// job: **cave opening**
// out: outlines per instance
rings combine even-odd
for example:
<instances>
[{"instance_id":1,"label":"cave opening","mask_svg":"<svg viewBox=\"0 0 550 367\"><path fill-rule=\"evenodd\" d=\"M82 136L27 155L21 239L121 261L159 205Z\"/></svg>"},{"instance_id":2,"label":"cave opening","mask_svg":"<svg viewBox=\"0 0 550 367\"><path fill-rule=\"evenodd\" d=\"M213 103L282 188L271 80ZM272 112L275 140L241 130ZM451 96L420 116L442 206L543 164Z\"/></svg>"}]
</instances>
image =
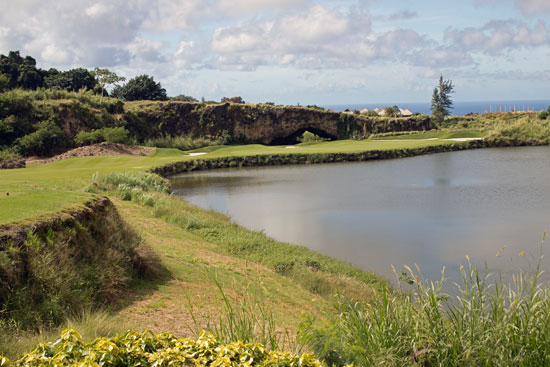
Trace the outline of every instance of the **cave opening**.
<instances>
[{"instance_id":1,"label":"cave opening","mask_svg":"<svg viewBox=\"0 0 550 367\"><path fill-rule=\"evenodd\" d=\"M294 145L300 143L300 139L303 137L304 133L308 132L317 136L324 139L332 141L333 140L337 140L337 137L327 133L321 129L306 127L308 128L303 128L298 130L292 134L285 137L277 137L273 139L269 145Z\"/></svg>"}]
</instances>

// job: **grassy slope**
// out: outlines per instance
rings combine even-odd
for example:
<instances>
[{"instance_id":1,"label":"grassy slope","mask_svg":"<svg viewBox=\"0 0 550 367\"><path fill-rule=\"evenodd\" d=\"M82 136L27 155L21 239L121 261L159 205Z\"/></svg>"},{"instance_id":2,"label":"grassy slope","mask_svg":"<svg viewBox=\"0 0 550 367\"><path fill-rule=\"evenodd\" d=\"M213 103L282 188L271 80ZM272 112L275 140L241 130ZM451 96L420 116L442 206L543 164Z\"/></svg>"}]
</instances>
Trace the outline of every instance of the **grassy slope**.
<instances>
[{"instance_id":1,"label":"grassy slope","mask_svg":"<svg viewBox=\"0 0 550 367\"><path fill-rule=\"evenodd\" d=\"M0 225L16 221L26 220L84 203L93 196L88 193L84 193L82 189L92 181L92 177L96 172L100 174L119 171L143 171L153 167L185 159L210 158L264 154L320 153L339 152L359 152L368 150L381 149L385 150L403 148L411 148L450 143L445 141L406 141L402 142L388 141L356 141L344 140L339 141L297 145L292 149L281 146L248 145L242 146L216 146L196 150L207 154L196 157L191 157L176 149L159 149L150 157L90 157L74 158L52 162L47 164L31 166L25 169L5 170L1 171L0 190Z\"/></svg>"},{"instance_id":2,"label":"grassy slope","mask_svg":"<svg viewBox=\"0 0 550 367\"><path fill-rule=\"evenodd\" d=\"M226 253L218 246L204 241L199 237L188 231L155 217L154 209L126 201L115 200L116 206L127 222L137 230L148 245L155 249L171 276L160 284L156 282L141 282L134 287L136 300L128 303L117 316L122 322L140 329L146 328L158 332L170 330L178 335L189 335L189 327L193 324L188 307L189 303L199 310L198 314L204 316L208 313L217 314L222 303L221 295L211 277L215 275L226 290L233 295L242 295L248 292L269 305L273 310L277 325L287 325L293 332L300 319L300 315L305 312L319 314L329 309L330 305L326 300L305 290L288 278L280 276L264 265L249 262Z\"/></svg>"}]
</instances>

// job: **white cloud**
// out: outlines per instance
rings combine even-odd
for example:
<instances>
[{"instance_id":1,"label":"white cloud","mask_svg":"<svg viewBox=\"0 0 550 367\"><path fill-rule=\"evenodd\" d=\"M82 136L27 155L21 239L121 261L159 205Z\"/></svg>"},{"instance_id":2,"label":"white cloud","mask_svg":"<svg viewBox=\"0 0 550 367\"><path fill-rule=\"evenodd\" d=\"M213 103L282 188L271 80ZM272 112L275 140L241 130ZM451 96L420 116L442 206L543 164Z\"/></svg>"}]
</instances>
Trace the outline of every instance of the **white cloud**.
<instances>
[{"instance_id":1,"label":"white cloud","mask_svg":"<svg viewBox=\"0 0 550 367\"><path fill-rule=\"evenodd\" d=\"M550 14L550 1L546 0L515 0L516 6L520 8L522 12L526 15L535 16L539 16L543 14Z\"/></svg>"},{"instance_id":2,"label":"white cloud","mask_svg":"<svg viewBox=\"0 0 550 367\"><path fill-rule=\"evenodd\" d=\"M193 69L200 68L204 65L207 53L204 49L204 45L197 45L195 41L182 40L179 44L178 48L173 57L173 61L176 67L181 70L189 70Z\"/></svg>"},{"instance_id":3,"label":"white cloud","mask_svg":"<svg viewBox=\"0 0 550 367\"><path fill-rule=\"evenodd\" d=\"M103 16L106 16L109 12L111 10L109 5L106 4L96 3L85 9L85 13L90 17L95 18L99 18Z\"/></svg>"},{"instance_id":4,"label":"white cloud","mask_svg":"<svg viewBox=\"0 0 550 367\"><path fill-rule=\"evenodd\" d=\"M533 28L524 23L519 23L512 21L492 21L480 28L475 28L471 27L460 30L449 28L445 31L445 39L451 42L454 48L465 52L478 51L493 55L497 55L507 50L519 48L534 47L542 46L550 44L550 32L544 21L539 20Z\"/></svg>"},{"instance_id":5,"label":"white cloud","mask_svg":"<svg viewBox=\"0 0 550 367\"><path fill-rule=\"evenodd\" d=\"M474 61L471 55L460 50L458 50L452 47L438 47L434 48L428 48L419 50L414 57L413 62L418 65L430 67L458 67L472 65Z\"/></svg>"},{"instance_id":6,"label":"white cloud","mask_svg":"<svg viewBox=\"0 0 550 367\"><path fill-rule=\"evenodd\" d=\"M550 24L546 17L539 20L494 21L465 29L457 26L447 28L441 41L442 29L426 25L418 15L429 17L434 16L422 6L415 8L416 12L404 10L390 2L379 2L370 8L371 0L135 0L58 0L46 3L39 0L0 0L0 53L16 50L36 58L40 67L66 69L74 67L108 67L127 77L148 73L179 92L189 79L193 78L193 89L207 95L212 92L204 86L228 75L235 79L220 82L217 94L240 85L255 76L260 82L250 84L250 90L263 88L265 82L276 69L279 73L264 93L267 97L277 80L291 93L297 88L290 77L284 81L285 75L315 74L323 92L329 93L332 88L368 88L364 81L373 79L373 75L389 69L383 79L399 71L395 78L404 82L404 73L412 71L411 78L438 75L442 68L471 70L500 59L499 69L523 69L512 65L526 65L523 77L528 78L538 69L544 69L550 43ZM515 5L526 15L550 14L550 1L524 0L474 0L479 4L498 6L509 10ZM336 70L340 73L329 84L321 81ZM366 70L377 70L374 74L358 76ZM529 49L530 60L525 55L524 49ZM416 18L408 23L398 21ZM201 77L205 74L211 75L211 79ZM354 76L345 79L346 73ZM533 61L535 53L539 61ZM254 71L245 75L242 71Z\"/></svg>"},{"instance_id":7,"label":"white cloud","mask_svg":"<svg viewBox=\"0 0 550 367\"><path fill-rule=\"evenodd\" d=\"M132 58L138 59L147 62L153 62L157 63L165 61L162 53L163 43L158 41L154 41L138 36L127 46L127 50L128 50Z\"/></svg>"},{"instance_id":8,"label":"white cloud","mask_svg":"<svg viewBox=\"0 0 550 367\"><path fill-rule=\"evenodd\" d=\"M550 14L550 1L546 0L514 0L515 6L520 9L523 14L529 16L540 16L546 14ZM512 1L510 0L475 0L474 3L478 6L489 6L494 4L505 3Z\"/></svg>"},{"instance_id":9,"label":"white cloud","mask_svg":"<svg viewBox=\"0 0 550 367\"><path fill-rule=\"evenodd\" d=\"M228 14L232 16L239 16L251 14L256 14L256 13L268 10L281 10L292 9L294 10L310 2L309 0L221 0L215 5L219 10L220 14Z\"/></svg>"},{"instance_id":10,"label":"white cloud","mask_svg":"<svg viewBox=\"0 0 550 367\"><path fill-rule=\"evenodd\" d=\"M369 15L359 12L352 13L317 5L295 14L285 14L268 21L253 21L232 26L220 27L215 30L211 43L212 51L218 55L217 61L220 66L242 70L249 70L261 65L293 65L297 67L313 69L327 67L362 67L376 60L385 59L390 61L397 59L401 56L411 54L414 49L425 43L425 39L414 30L398 29L378 34L372 30Z\"/></svg>"},{"instance_id":11,"label":"white cloud","mask_svg":"<svg viewBox=\"0 0 550 367\"><path fill-rule=\"evenodd\" d=\"M154 0L150 1L144 22L144 28L151 31L177 31L194 29L199 17L205 14L204 13L212 4L213 0Z\"/></svg>"}]
</instances>

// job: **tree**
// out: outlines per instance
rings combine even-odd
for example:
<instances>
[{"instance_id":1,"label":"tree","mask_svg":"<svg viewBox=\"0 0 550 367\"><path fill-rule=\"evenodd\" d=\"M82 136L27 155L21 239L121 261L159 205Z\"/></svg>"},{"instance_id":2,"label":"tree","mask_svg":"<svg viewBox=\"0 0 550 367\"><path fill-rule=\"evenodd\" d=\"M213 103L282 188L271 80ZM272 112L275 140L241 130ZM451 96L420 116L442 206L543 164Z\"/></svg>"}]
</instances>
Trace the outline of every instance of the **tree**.
<instances>
[{"instance_id":1,"label":"tree","mask_svg":"<svg viewBox=\"0 0 550 367\"><path fill-rule=\"evenodd\" d=\"M449 109L452 109L453 103L450 96L451 93L454 93L454 87L451 80L444 80L442 75L440 75L439 83L437 87L435 87L432 97L431 107L432 115L436 121L442 121L445 117L449 115Z\"/></svg>"},{"instance_id":2,"label":"tree","mask_svg":"<svg viewBox=\"0 0 550 367\"><path fill-rule=\"evenodd\" d=\"M180 94L180 95L173 97L168 98L172 101L176 101L191 102L197 102L199 101L195 98L191 96L183 95L185 94Z\"/></svg>"},{"instance_id":3,"label":"tree","mask_svg":"<svg viewBox=\"0 0 550 367\"><path fill-rule=\"evenodd\" d=\"M398 106L394 105L396 106L390 107L385 107L384 110L384 115L388 117L400 117L401 115L401 111Z\"/></svg>"},{"instance_id":4,"label":"tree","mask_svg":"<svg viewBox=\"0 0 550 367\"><path fill-rule=\"evenodd\" d=\"M92 73L86 69L82 68L78 68L60 72L57 70L52 68L47 71L47 76L43 79L47 88L52 89L74 91L78 91L83 88L89 90L93 90L97 82Z\"/></svg>"},{"instance_id":5,"label":"tree","mask_svg":"<svg viewBox=\"0 0 550 367\"><path fill-rule=\"evenodd\" d=\"M8 76L4 75L5 74L0 73L0 93L1 93L8 89L9 84L9 80Z\"/></svg>"},{"instance_id":6,"label":"tree","mask_svg":"<svg viewBox=\"0 0 550 367\"><path fill-rule=\"evenodd\" d=\"M236 103L243 104L246 102L239 96L234 96L236 97L227 98L229 97L224 97L221 99L221 103L231 102L232 103Z\"/></svg>"},{"instance_id":7,"label":"tree","mask_svg":"<svg viewBox=\"0 0 550 367\"><path fill-rule=\"evenodd\" d=\"M127 79L124 77L120 77L115 73L105 68L103 69L96 67L93 72L101 88L101 98L100 102L101 104L104 95L105 87L111 85L116 85L117 83L125 81Z\"/></svg>"},{"instance_id":8,"label":"tree","mask_svg":"<svg viewBox=\"0 0 550 367\"><path fill-rule=\"evenodd\" d=\"M36 62L34 58L27 56L23 58L18 51L10 51L8 55L0 55L0 74L4 74L8 79L8 88L11 89L15 88L34 89L43 86L43 79L42 70L36 68Z\"/></svg>"},{"instance_id":9,"label":"tree","mask_svg":"<svg viewBox=\"0 0 550 367\"><path fill-rule=\"evenodd\" d=\"M160 86L162 85L154 81L153 77L144 74L130 79L124 86L115 86L111 94L114 97L120 98L128 101L143 100L167 100L166 90Z\"/></svg>"}]
</instances>

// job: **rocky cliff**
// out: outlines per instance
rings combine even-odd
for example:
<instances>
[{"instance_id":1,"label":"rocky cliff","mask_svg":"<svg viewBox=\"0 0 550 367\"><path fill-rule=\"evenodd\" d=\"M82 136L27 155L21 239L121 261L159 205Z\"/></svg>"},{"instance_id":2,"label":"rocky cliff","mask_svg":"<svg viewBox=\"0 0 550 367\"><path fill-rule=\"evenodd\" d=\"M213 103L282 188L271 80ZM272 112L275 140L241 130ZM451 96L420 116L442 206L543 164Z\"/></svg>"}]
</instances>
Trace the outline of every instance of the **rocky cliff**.
<instances>
[{"instance_id":1,"label":"rocky cliff","mask_svg":"<svg viewBox=\"0 0 550 367\"><path fill-rule=\"evenodd\" d=\"M347 114L307 107L236 104L232 103L216 104L173 102L149 102L133 106L124 113L125 126L137 135L144 137L152 137L162 135L175 135L188 134L194 136L202 136L231 138L233 142L248 143L254 142L266 144L287 143L294 143L297 137L307 130L323 137L333 139L362 138L374 133L397 131L427 130L433 127L429 116L417 116L409 118L381 118Z\"/></svg>"}]
</instances>

